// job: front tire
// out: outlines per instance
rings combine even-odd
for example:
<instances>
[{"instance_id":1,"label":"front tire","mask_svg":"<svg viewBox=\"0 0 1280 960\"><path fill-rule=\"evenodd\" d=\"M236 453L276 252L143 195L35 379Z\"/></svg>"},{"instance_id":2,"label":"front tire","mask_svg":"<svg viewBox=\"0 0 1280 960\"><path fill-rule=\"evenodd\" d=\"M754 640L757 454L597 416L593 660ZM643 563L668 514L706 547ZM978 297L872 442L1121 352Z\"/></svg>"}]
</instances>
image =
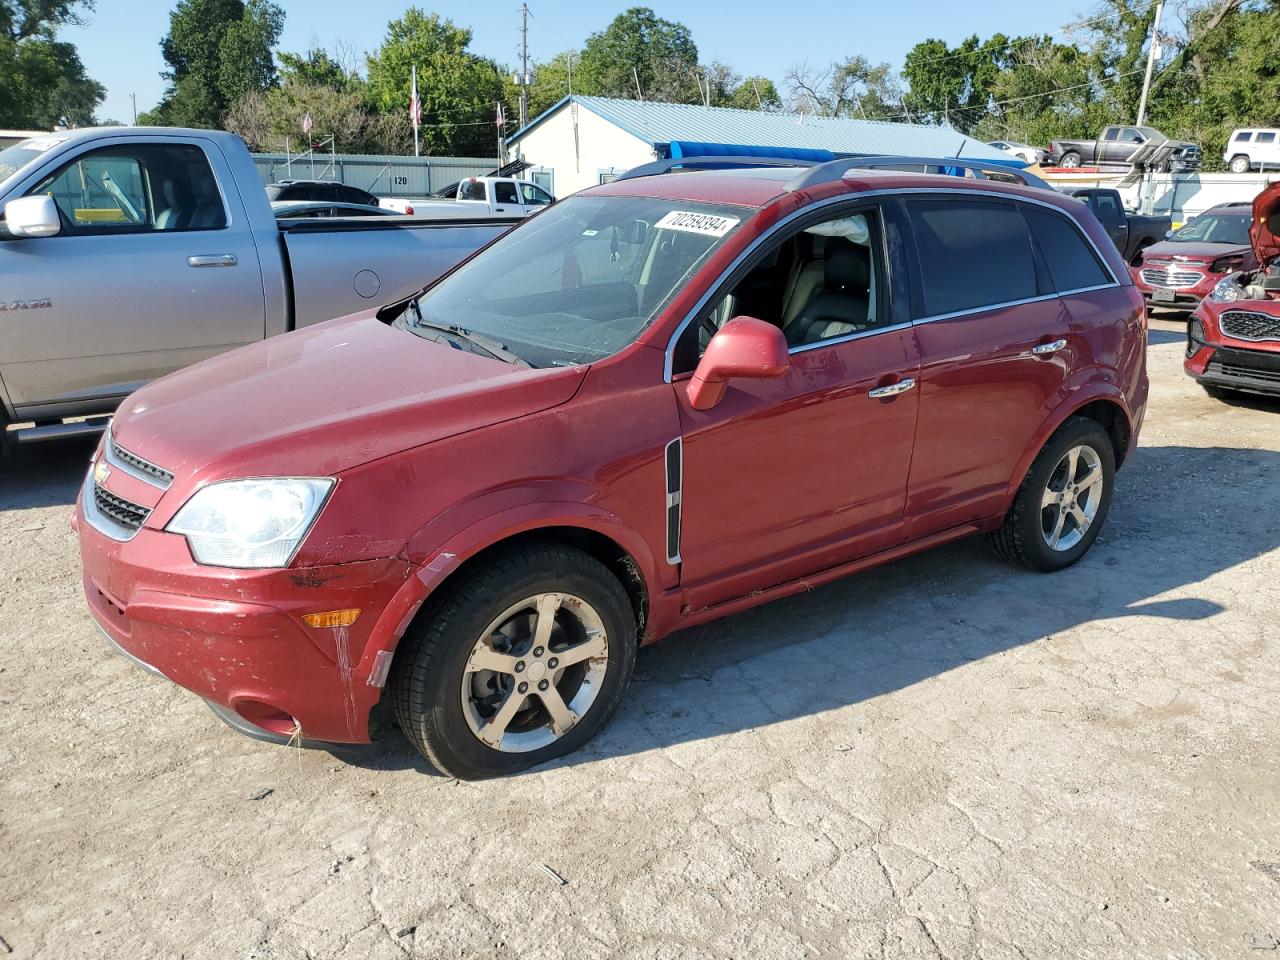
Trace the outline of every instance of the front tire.
<instances>
[{"instance_id":1,"label":"front tire","mask_svg":"<svg viewBox=\"0 0 1280 960\"><path fill-rule=\"evenodd\" d=\"M1245 173L1249 172L1251 165L1249 158L1244 155L1237 155L1230 160L1229 168L1232 173Z\"/></svg>"},{"instance_id":2,"label":"front tire","mask_svg":"<svg viewBox=\"0 0 1280 960\"><path fill-rule=\"evenodd\" d=\"M1006 560L1039 572L1054 572L1076 563L1093 545L1105 521L1114 491L1115 455L1110 436L1095 420L1073 416L1050 438L1029 469L1000 528L990 537L996 553Z\"/></svg>"},{"instance_id":3,"label":"front tire","mask_svg":"<svg viewBox=\"0 0 1280 960\"><path fill-rule=\"evenodd\" d=\"M601 730L619 704L633 673L637 643L635 615L628 596L616 577L598 560L577 550L552 543L514 548L467 575L420 616L402 639L389 685L398 720L407 737L440 771L465 781L512 774L576 750Z\"/></svg>"}]
</instances>

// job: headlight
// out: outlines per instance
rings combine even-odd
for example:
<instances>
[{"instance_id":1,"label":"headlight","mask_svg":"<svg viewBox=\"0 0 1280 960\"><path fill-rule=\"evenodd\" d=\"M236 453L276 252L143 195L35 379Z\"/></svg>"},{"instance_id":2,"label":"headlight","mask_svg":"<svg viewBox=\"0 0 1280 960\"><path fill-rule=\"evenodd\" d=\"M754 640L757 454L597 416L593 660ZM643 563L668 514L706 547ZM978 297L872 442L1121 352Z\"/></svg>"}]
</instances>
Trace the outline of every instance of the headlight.
<instances>
[{"instance_id":1,"label":"headlight","mask_svg":"<svg viewBox=\"0 0 1280 960\"><path fill-rule=\"evenodd\" d=\"M1236 275L1232 274L1218 281L1209 295L1211 302L1226 303L1238 301L1244 297L1244 292L1236 282Z\"/></svg>"},{"instance_id":2,"label":"headlight","mask_svg":"<svg viewBox=\"0 0 1280 960\"><path fill-rule=\"evenodd\" d=\"M241 568L286 567L312 525L335 483L332 478L268 478L227 481L211 484L197 491L183 506L165 528L169 531L184 535L195 560L200 564Z\"/></svg>"},{"instance_id":3,"label":"headlight","mask_svg":"<svg viewBox=\"0 0 1280 960\"><path fill-rule=\"evenodd\" d=\"M1239 255L1231 255L1214 261L1209 267L1209 271L1213 273L1227 273L1239 270L1243 264L1243 256Z\"/></svg>"}]
</instances>

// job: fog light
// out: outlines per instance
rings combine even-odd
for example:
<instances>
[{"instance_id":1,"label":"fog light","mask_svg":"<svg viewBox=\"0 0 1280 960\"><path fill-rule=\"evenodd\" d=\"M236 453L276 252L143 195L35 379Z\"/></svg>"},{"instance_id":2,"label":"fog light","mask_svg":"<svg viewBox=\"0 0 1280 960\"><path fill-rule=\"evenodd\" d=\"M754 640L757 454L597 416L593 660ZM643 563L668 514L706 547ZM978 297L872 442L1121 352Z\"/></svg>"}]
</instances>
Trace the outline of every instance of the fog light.
<instances>
[{"instance_id":1,"label":"fog light","mask_svg":"<svg viewBox=\"0 0 1280 960\"><path fill-rule=\"evenodd\" d=\"M304 614L302 618L307 625L316 628L346 627L355 623L361 611L359 607L315 613Z\"/></svg>"}]
</instances>

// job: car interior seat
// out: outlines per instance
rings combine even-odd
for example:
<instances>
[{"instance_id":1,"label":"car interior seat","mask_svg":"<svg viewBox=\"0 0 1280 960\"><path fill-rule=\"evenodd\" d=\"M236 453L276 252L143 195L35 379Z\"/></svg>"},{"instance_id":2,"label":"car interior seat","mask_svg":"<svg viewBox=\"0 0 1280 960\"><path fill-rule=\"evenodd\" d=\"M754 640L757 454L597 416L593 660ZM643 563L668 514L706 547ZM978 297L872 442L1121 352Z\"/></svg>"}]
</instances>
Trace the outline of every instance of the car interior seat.
<instances>
[{"instance_id":1,"label":"car interior seat","mask_svg":"<svg viewBox=\"0 0 1280 960\"><path fill-rule=\"evenodd\" d=\"M806 344L867 329L869 312L870 265L868 248L834 237L827 240L824 258L821 262L823 277L821 288L812 295L789 323L783 323L788 344L795 345ZM809 263L801 272L801 278L814 265ZM795 293L800 293L800 280Z\"/></svg>"}]
</instances>

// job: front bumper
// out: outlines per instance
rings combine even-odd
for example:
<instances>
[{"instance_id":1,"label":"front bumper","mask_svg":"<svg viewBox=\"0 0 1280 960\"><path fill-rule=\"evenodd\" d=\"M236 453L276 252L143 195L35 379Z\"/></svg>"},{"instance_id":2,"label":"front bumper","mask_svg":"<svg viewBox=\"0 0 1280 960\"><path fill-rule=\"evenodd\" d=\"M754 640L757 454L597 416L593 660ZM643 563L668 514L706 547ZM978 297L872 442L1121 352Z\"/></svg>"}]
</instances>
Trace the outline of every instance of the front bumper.
<instances>
[{"instance_id":1,"label":"front bumper","mask_svg":"<svg viewBox=\"0 0 1280 960\"><path fill-rule=\"evenodd\" d=\"M385 665L376 654L365 655L374 627L390 600L413 571L410 563L397 558L287 570L229 570L195 565L183 537L145 528L125 543L103 535L85 521L78 503L75 524L80 540L84 593L91 613L112 646L145 669L161 675L204 698L218 715L242 732L279 743L294 738L337 743L368 743L368 712L380 698ZM361 614L350 627L311 628L301 618L306 613L359 607Z\"/></svg>"},{"instance_id":2,"label":"front bumper","mask_svg":"<svg viewBox=\"0 0 1280 960\"><path fill-rule=\"evenodd\" d=\"M1190 287L1159 287L1148 282L1141 276L1142 267L1130 270L1135 285L1150 306L1173 309L1186 308L1194 309L1213 289L1216 284L1224 275L1205 272L1203 278ZM1173 295L1173 299L1157 298L1156 293L1157 289L1170 291ZM1201 272L1194 268L1187 268L1189 272Z\"/></svg>"},{"instance_id":3,"label":"front bumper","mask_svg":"<svg viewBox=\"0 0 1280 960\"><path fill-rule=\"evenodd\" d=\"M1280 397L1280 352L1268 352L1225 347L1202 343L1193 339L1189 341L1187 358L1184 363L1184 371L1203 385L1275 397Z\"/></svg>"}]
</instances>

